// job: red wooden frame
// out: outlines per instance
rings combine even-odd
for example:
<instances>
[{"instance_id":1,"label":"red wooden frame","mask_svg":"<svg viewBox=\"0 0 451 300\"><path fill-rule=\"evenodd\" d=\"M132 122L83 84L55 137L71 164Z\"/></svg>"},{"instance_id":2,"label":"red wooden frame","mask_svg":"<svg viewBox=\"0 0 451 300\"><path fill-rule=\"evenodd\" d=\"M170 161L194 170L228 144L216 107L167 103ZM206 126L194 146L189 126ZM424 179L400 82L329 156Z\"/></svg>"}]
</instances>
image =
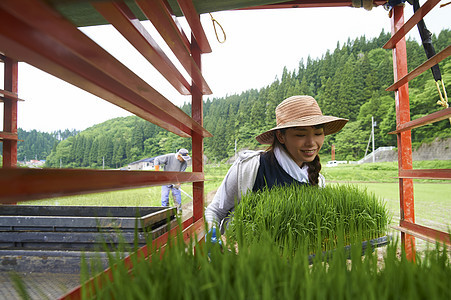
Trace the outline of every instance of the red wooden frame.
<instances>
[{"instance_id":1,"label":"red wooden frame","mask_svg":"<svg viewBox=\"0 0 451 300\"><path fill-rule=\"evenodd\" d=\"M397 31L393 33L391 39L382 47L385 49L393 49L400 40L421 20L422 20L424 16L432 10L441 0L429 0L421 6L407 22L400 27Z\"/></svg>"},{"instance_id":2,"label":"red wooden frame","mask_svg":"<svg viewBox=\"0 0 451 300\"><path fill-rule=\"evenodd\" d=\"M10 169L4 168L0 170L0 181L2 188L0 194L0 203L14 203L20 201L34 200L48 198L96 192L101 192L150 186L169 184L176 182L184 183L189 182L197 182L205 180L203 172L160 172L138 171L104 170L95 170L79 169L75 170L67 169L46 169L14 168Z\"/></svg>"},{"instance_id":3,"label":"red wooden frame","mask_svg":"<svg viewBox=\"0 0 451 300\"><path fill-rule=\"evenodd\" d=\"M1 56L4 63L4 90L1 91L4 104L3 127L3 131L0 135L1 139L0 139L3 143L3 155L2 162L4 168L9 168L17 166L17 105L18 99L17 95L18 91L18 61L11 58Z\"/></svg>"},{"instance_id":4,"label":"red wooden frame","mask_svg":"<svg viewBox=\"0 0 451 300\"><path fill-rule=\"evenodd\" d=\"M401 220L406 220L415 224L414 213L414 204L413 181L409 178L399 178L400 204L400 216ZM398 126L410 121L410 108L409 101L408 84L406 83L398 88L395 92L396 110L396 124ZM412 169L412 155L411 134L410 130L398 133L398 168L406 170ZM395 81L407 74L407 59L405 38L403 36L399 41L393 51L393 55L394 77ZM397 6L393 8L393 15L391 19L392 31L392 35L396 33L404 24L403 6ZM413 236L401 232L401 240L406 250L406 253L409 259L414 259L415 249L415 240Z\"/></svg>"},{"instance_id":5,"label":"red wooden frame","mask_svg":"<svg viewBox=\"0 0 451 300\"><path fill-rule=\"evenodd\" d=\"M91 5L98 10L104 17L108 21L153 65L174 87L180 94L186 95L190 95L190 86L188 82L178 70L141 23L134 15L128 6L123 2L95 2Z\"/></svg>"},{"instance_id":6,"label":"red wooden frame","mask_svg":"<svg viewBox=\"0 0 451 300\"><path fill-rule=\"evenodd\" d=\"M398 125L396 130L392 132L389 132L389 134L396 134L405 131L409 130L429 124L443 120L448 118L451 117L451 107L448 107L448 108L438 111L417 119L401 124Z\"/></svg>"},{"instance_id":7,"label":"red wooden frame","mask_svg":"<svg viewBox=\"0 0 451 300\"><path fill-rule=\"evenodd\" d=\"M84 34L68 21L64 19L43 2L36 0L24 0L19 3L13 0L0 1L0 44L4 53L19 60L27 62L39 68L127 110L142 118L183 137L190 137L192 131L199 132L204 138L212 135L167 99ZM25 10L21 9L24 1L29 9Z\"/></svg>"},{"instance_id":8,"label":"red wooden frame","mask_svg":"<svg viewBox=\"0 0 451 300\"><path fill-rule=\"evenodd\" d=\"M450 108L442 110L412 121L410 119L409 95L408 90L408 81L419 75L447 57L451 55L451 45L409 73L407 73L407 61L405 35L414 26L440 1L436 0L428 0L412 17L409 21L404 24L404 6L393 7L391 20L392 30L392 37L383 48L393 48L393 59L395 83L386 90L395 90L396 108L396 131L392 132L397 134L398 146L398 154L400 202L400 225L395 228L401 231L401 240L407 256L411 260L415 260L415 237L431 241L439 241L451 247L449 233L442 232L437 230L416 224L415 219L413 185L413 179L451 179L451 169L444 169L412 170L412 158L411 129L422 126L448 118L451 114Z\"/></svg>"},{"instance_id":9,"label":"red wooden frame","mask_svg":"<svg viewBox=\"0 0 451 300\"><path fill-rule=\"evenodd\" d=\"M94 2L93 6L129 40L132 45L156 67L180 94L192 94L192 118L186 114L81 32L43 0L1 0L0 8L0 58L5 64L5 87L0 93L5 106L4 113L4 131L0 133L0 139L3 143L3 168L0 172L0 203L10 203L47 197L144 186L159 185L172 182L193 182L193 218L183 222L184 237L187 242L196 232L199 240L204 236L203 207L204 189L203 138L211 136L203 127L203 106L202 95L212 93L201 73L201 54L212 51L191 0L177 0L192 30L190 41L172 14L165 0L135 0L144 14L153 24L191 78L191 83L187 82L123 2L107 3ZM18 61L24 61L98 96L180 136L192 138L193 173L170 172L71 170L38 170L16 169L17 151L17 98ZM428 0L418 12L404 25L403 6L394 7L392 17L392 37L385 47L393 49L393 56L395 84L388 89L395 90L398 154L401 222L398 228L401 232L402 242L410 259L415 259L415 237L451 242L445 233L415 224L413 188L413 178L451 179L450 170L412 170L412 160L411 129L448 117L451 111L447 109L413 121L410 120L408 81L450 55L450 46L408 74L407 69L405 34L440 1ZM336 0L299 0L248 8L330 7L351 6L352 1ZM176 229L154 240L155 245L164 246ZM80 289L78 288L67 295L67 299L80 298ZM146 246L138 251L145 259L151 254ZM125 261L129 269L133 267L130 259L126 257ZM386 1L376 0L375 5L383 5ZM107 270L102 276L110 276L111 272Z\"/></svg>"},{"instance_id":10,"label":"red wooden frame","mask_svg":"<svg viewBox=\"0 0 451 300\"><path fill-rule=\"evenodd\" d=\"M262 5L245 8L242 9L273 9L294 8L303 8L326 7L352 7L352 1L348 0L295 0L293 1L289 1L272 4ZM374 0L373 3L375 6L383 5L388 1L380 0Z\"/></svg>"},{"instance_id":11,"label":"red wooden frame","mask_svg":"<svg viewBox=\"0 0 451 300\"><path fill-rule=\"evenodd\" d=\"M405 75L397 81L392 85L385 90L388 91L394 91L409 81L420 75L424 72L428 70L433 66L437 64L451 55L451 45L450 45L432 57L409 73Z\"/></svg>"},{"instance_id":12,"label":"red wooden frame","mask_svg":"<svg viewBox=\"0 0 451 300\"><path fill-rule=\"evenodd\" d=\"M163 1L164 0L156 0L152 1L144 0L136 0L136 2L148 19L153 23L155 27L171 49L190 76L199 90L204 94L210 94L212 93L199 68L193 60L190 54L190 49L184 44L182 35L178 27Z\"/></svg>"}]
</instances>

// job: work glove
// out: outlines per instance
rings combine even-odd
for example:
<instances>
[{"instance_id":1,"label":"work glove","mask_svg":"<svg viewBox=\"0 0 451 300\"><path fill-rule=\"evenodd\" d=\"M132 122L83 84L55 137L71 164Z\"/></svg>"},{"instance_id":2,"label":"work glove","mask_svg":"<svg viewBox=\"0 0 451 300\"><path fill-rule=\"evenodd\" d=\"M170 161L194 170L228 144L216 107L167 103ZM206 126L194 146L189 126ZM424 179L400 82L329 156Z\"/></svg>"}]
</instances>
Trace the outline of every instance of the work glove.
<instances>
[{"instance_id":1,"label":"work glove","mask_svg":"<svg viewBox=\"0 0 451 300\"><path fill-rule=\"evenodd\" d=\"M217 238L216 233L216 227L214 227L210 229L207 235L207 237L210 236L210 242L213 244L215 244L219 242L219 245L223 245L222 244L221 240Z\"/></svg>"},{"instance_id":2,"label":"work glove","mask_svg":"<svg viewBox=\"0 0 451 300\"><path fill-rule=\"evenodd\" d=\"M208 239L212 245L216 245L217 243L222 249L222 243L221 239L217 237L216 228L217 227L212 227L208 232L206 236L205 235L205 240L207 243Z\"/></svg>"},{"instance_id":3,"label":"work glove","mask_svg":"<svg viewBox=\"0 0 451 300\"><path fill-rule=\"evenodd\" d=\"M214 246L215 248L218 244L222 253L222 241L219 239L218 238L216 234L216 228L214 227L212 227L208 232L206 236L205 237L205 242L210 246L208 250L208 256L209 262L211 259L211 253Z\"/></svg>"}]
</instances>

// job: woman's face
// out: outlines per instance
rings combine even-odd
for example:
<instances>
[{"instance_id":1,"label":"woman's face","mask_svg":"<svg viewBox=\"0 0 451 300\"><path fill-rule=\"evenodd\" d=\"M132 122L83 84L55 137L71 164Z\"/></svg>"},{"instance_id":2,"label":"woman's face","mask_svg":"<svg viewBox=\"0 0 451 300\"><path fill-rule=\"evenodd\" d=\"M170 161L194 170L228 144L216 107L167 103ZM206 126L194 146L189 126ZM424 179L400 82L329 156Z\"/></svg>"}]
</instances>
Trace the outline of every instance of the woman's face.
<instances>
[{"instance_id":1,"label":"woman's face","mask_svg":"<svg viewBox=\"0 0 451 300\"><path fill-rule=\"evenodd\" d=\"M286 129L284 133L280 130L275 133L280 143L284 145L292 158L296 163L298 165L301 167L304 162L312 162L318 154L324 142L324 132L323 128L319 127L298 127L290 128Z\"/></svg>"}]
</instances>

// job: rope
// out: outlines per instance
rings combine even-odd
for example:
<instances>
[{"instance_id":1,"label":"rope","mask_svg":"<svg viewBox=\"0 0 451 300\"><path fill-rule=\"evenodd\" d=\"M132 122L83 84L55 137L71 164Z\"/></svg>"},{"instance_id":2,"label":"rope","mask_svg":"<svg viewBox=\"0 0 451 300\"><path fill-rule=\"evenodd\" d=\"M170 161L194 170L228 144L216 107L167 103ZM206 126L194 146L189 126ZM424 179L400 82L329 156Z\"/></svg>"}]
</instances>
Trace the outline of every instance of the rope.
<instances>
[{"instance_id":1,"label":"rope","mask_svg":"<svg viewBox=\"0 0 451 300\"><path fill-rule=\"evenodd\" d=\"M443 78L442 80L436 81L436 86L439 93L440 100L437 101L437 104L442 106L445 109L449 107L448 99L444 83ZM443 96L442 94L439 83L440 81L443 91ZM451 118L449 118L450 123L451 125Z\"/></svg>"},{"instance_id":2,"label":"rope","mask_svg":"<svg viewBox=\"0 0 451 300\"><path fill-rule=\"evenodd\" d=\"M226 40L226 34L223 28L219 22L215 19L211 13L209 13L211 18L212 24L213 22L213 26L215 33L216 37L219 43L224 43ZM222 42L219 38L217 31L216 24L219 26L223 34L223 39Z\"/></svg>"}]
</instances>

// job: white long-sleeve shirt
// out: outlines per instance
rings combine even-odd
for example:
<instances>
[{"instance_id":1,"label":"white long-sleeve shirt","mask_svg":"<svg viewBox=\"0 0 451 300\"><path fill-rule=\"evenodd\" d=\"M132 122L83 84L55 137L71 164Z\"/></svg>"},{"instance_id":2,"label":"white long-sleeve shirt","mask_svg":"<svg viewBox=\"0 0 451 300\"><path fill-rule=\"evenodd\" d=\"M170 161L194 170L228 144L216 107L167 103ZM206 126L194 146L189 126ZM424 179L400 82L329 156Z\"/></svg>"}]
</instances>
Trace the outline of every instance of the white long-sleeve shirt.
<instances>
[{"instance_id":1,"label":"white long-sleeve shirt","mask_svg":"<svg viewBox=\"0 0 451 300\"><path fill-rule=\"evenodd\" d=\"M229 170L215 195L215 197L205 210L205 219L209 226L210 227L214 225L220 227L222 233L223 233L226 225L223 221L233 210L236 204L240 203L241 196L252 190L257 174L258 169L260 165L260 155L262 151L244 151L238 154L240 155Z\"/></svg>"}]
</instances>

